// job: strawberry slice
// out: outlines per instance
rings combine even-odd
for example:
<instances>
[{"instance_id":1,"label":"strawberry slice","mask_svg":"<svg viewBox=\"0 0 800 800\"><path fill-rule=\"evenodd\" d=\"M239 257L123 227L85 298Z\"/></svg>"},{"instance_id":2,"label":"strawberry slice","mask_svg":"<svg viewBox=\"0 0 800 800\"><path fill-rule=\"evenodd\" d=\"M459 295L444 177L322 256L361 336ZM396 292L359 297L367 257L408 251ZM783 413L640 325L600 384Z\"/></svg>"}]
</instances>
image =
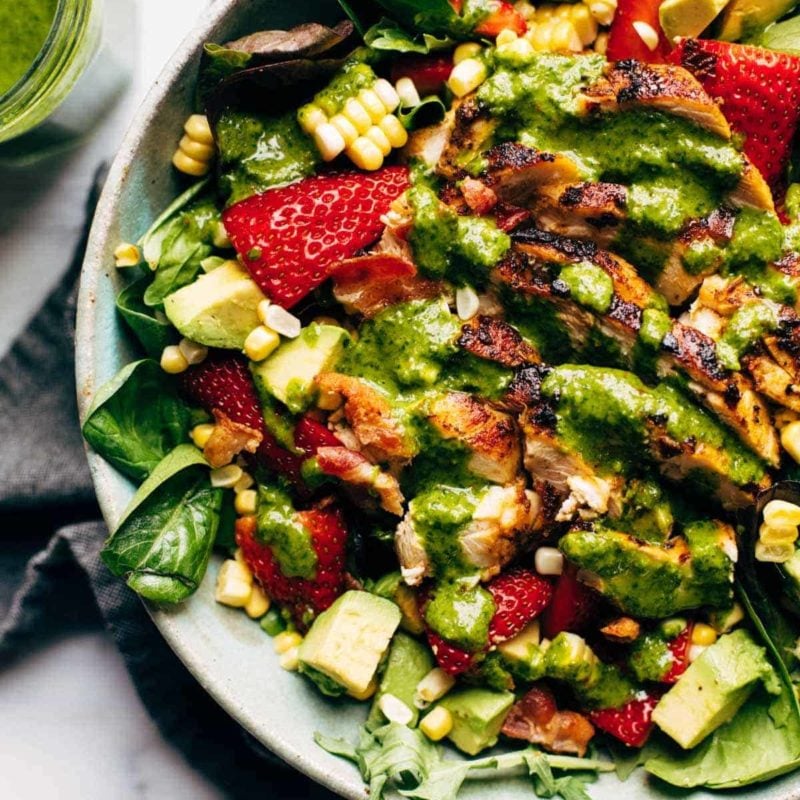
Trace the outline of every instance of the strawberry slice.
<instances>
[{"instance_id":1,"label":"strawberry slice","mask_svg":"<svg viewBox=\"0 0 800 800\"><path fill-rule=\"evenodd\" d=\"M638 694L635 698L619 708L606 709L591 711L589 715L591 722L597 727L631 747L642 747L646 742L653 728L652 713L660 699L661 693L657 691L642 692Z\"/></svg>"},{"instance_id":2,"label":"strawberry slice","mask_svg":"<svg viewBox=\"0 0 800 800\"><path fill-rule=\"evenodd\" d=\"M236 203L223 213L223 221L230 239L253 279L270 299L289 309L327 279L333 265L352 256L379 238L384 228L381 218L409 184L407 167L391 166L371 173L353 172L333 172L308 178L288 186L269 190Z\"/></svg>"},{"instance_id":3,"label":"strawberry slice","mask_svg":"<svg viewBox=\"0 0 800 800\"><path fill-rule=\"evenodd\" d=\"M305 453L307 457L314 456L319 448L326 447L341 447L342 443L335 434L324 425L306 413L298 422L294 431L294 440L296 447Z\"/></svg>"},{"instance_id":4,"label":"strawberry slice","mask_svg":"<svg viewBox=\"0 0 800 800\"><path fill-rule=\"evenodd\" d=\"M559 633L563 631L580 632L591 619L598 604L598 600L594 591L583 583L577 580L575 567L567 564L556 582L552 599L542 618L543 631L545 636L552 639Z\"/></svg>"},{"instance_id":5,"label":"strawberry slice","mask_svg":"<svg viewBox=\"0 0 800 800\"><path fill-rule=\"evenodd\" d=\"M391 70L391 79L393 83L404 77L411 79L421 97L439 93L443 88L453 68L452 55L406 55L399 58L393 63Z\"/></svg>"},{"instance_id":6,"label":"strawberry slice","mask_svg":"<svg viewBox=\"0 0 800 800\"><path fill-rule=\"evenodd\" d=\"M262 432L263 438L255 456L262 465L285 475L297 484L302 483L300 472L301 459L281 446L272 434L267 431L246 359L229 351L210 351L206 359L200 364L190 367L182 376L182 388L185 395L210 413L215 409L223 412L232 420Z\"/></svg>"},{"instance_id":7,"label":"strawberry slice","mask_svg":"<svg viewBox=\"0 0 800 800\"><path fill-rule=\"evenodd\" d=\"M305 630L312 618L329 607L345 589L345 563L347 532L343 518L339 510L329 506L296 513L297 519L309 530L312 545L317 556L316 573L314 579L284 576L270 548L258 540L256 516L240 517L236 523L236 540L250 569L260 582L271 599L289 608L298 627Z\"/></svg>"},{"instance_id":8,"label":"strawberry slice","mask_svg":"<svg viewBox=\"0 0 800 800\"><path fill-rule=\"evenodd\" d=\"M661 680L665 683L671 684L675 683L678 679L686 670L689 664L688 657L693 624L689 623L681 633L669 642L667 646L672 656L672 663L669 669Z\"/></svg>"},{"instance_id":9,"label":"strawberry slice","mask_svg":"<svg viewBox=\"0 0 800 800\"><path fill-rule=\"evenodd\" d=\"M662 0L618 0L617 8L610 29L606 55L609 60L616 61L631 59L649 63L662 62L670 51L671 47L661 28L659 18L659 8ZM658 37L657 47L651 50L635 27L634 22L649 25Z\"/></svg>"},{"instance_id":10,"label":"strawberry slice","mask_svg":"<svg viewBox=\"0 0 800 800\"><path fill-rule=\"evenodd\" d=\"M504 29L509 29L515 32L518 36L522 36L527 30L527 25L523 16L508 2L495 2L492 5L490 12L473 31L479 35L494 38Z\"/></svg>"},{"instance_id":11,"label":"strawberry slice","mask_svg":"<svg viewBox=\"0 0 800 800\"><path fill-rule=\"evenodd\" d=\"M669 59L692 72L709 94L721 103L723 113L735 131L745 135L744 152L761 172L777 197L782 196L785 173L800 118L800 57L755 46L701 39L681 39Z\"/></svg>"},{"instance_id":12,"label":"strawberry slice","mask_svg":"<svg viewBox=\"0 0 800 800\"><path fill-rule=\"evenodd\" d=\"M466 672L475 664L475 655L463 650L447 641L430 629L426 629L426 635L430 646L439 667L448 674L456 676Z\"/></svg>"},{"instance_id":13,"label":"strawberry slice","mask_svg":"<svg viewBox=\"0 0 800 800\"><path fill-rule=\"evenodd\" d=\"M491 643L498 643L514 637L530 622L540 615L553 599L553 588L549 581L530 570L522 568L515 568L494 578L486 587L493 597L496 609L489 628L489 639Z\"/></svg>"}]
</instances>

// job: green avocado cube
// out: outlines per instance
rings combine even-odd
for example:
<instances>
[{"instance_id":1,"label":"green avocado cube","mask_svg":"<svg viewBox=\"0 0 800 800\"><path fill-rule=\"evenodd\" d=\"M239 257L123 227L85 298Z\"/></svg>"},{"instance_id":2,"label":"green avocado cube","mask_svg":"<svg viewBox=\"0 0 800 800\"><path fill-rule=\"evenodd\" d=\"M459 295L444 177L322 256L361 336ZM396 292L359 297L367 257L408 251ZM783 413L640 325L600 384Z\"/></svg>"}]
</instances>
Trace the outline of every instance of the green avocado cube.
<instances>
[{"instance_id":1,"label":"green avocado cube","mask_svg":"<svg viewBox=\"0 0 800 800\"><path fill-rule=\"evenodd\" d=\"M474 755L496 743L505 718L515 699L514 693L506 691L495 691L479 688L465 688L450 692L438 704L450 712L453 719L453 727L448 736L455 746L469 755Z\"/></svg>"}]
</instances>

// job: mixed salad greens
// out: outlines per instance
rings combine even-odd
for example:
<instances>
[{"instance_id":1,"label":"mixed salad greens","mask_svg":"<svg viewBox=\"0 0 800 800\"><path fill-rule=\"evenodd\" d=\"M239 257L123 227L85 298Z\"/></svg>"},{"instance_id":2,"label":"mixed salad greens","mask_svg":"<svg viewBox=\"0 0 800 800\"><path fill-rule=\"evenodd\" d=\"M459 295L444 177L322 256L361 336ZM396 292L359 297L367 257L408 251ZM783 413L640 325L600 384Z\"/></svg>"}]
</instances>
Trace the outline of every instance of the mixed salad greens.
<instances>
[{"instance_id":1,"label":"mixed salad greens","mask_svg":"<svg viewBox=\"0 0 800 800\"><path fill-rule=\"evenodd\" d=\"M204 46L195 105L172 163L189 183L136 245L121 243L114 257L131 275L116 304L143 354L97 393L82 430L91 447L140 488L102 553L109 568L154 603L180 603L202 583L214 547L224 553L215 598L245 612L273 637L281 666L298 672L334 702L368 702L371 709L357 741L316 737L322 747L357 764L375 799L392 789L417 800L454 799L464 781L508 772L529 775L537 797L583 798L599 773L614 770L623 781L636 767L675 787L737 788L799 768L800 482L800 195L794 146L800 111L800 29L792 0L602 0L537 6L494 0L381 0L381 4L340 3L348 19L332 28L316 23ZM443 738L470 758L445 758ZM524 749L492 751L500 737Z\"/></svg>"}]
</instances>

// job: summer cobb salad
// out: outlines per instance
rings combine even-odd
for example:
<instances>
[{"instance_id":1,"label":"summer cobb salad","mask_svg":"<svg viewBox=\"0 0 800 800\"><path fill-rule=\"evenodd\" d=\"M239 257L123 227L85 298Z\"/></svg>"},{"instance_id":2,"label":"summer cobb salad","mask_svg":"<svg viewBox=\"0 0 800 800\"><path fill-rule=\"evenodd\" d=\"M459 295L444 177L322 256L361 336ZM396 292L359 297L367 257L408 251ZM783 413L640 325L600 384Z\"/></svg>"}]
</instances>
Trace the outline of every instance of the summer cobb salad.
<instances>
[{"instance_id":1,"label":"summer cobb salad","mask_svg":"<svg viewBox=\"0 0 800 800\"><path fill-rule=\"evenodd\" d=\"M93 449L140 487L104 549L105 564L151 602L178 603L196 591L215 547L225 555L216 577L216 601L242 610L274 638L277 661L336 702L362 702L370 710L350 742L317 735L319 745L356 763L376 799L392 788L413 799L453 799L465 780L522 771L539 797L586 798L599 772L615 769L622 779L637 767L676 787L739 788L800 767L800 709L796 694L800 598L800 472L800 192L793 142L800 112L800 23L789 2L602 0L533 7L526 2L385 0L380 6L341 4L348 18L333 28L314 23L204 46L195 105L172 161L188 185L136 244L120 243L114 258L129 276L117 307L144 354L98 392L83 430Z\"/></svg>"}]
</instances>

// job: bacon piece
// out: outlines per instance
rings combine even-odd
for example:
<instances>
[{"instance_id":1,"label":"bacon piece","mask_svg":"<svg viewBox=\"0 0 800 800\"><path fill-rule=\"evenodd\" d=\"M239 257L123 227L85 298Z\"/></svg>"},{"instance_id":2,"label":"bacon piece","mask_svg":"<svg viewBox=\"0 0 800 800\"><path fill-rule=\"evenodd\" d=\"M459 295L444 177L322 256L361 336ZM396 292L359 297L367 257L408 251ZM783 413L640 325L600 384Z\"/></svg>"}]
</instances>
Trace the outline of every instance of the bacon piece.
<instances>
[{"instance_id":1,"label":"bacon piece","mask_svg":"<svg viewBox=\"0 0 800 800\"><path fill-rule=\"evenodd\" d=\"M244 424L235 422L223 412L213 408L212 412L215 419L214 429L203 450L204 456L212 468L217 468L230 464L237 455L243 450L251 454L256 452L263 439L263 434L259 431Z\"/></svg>"}]
</instances>

